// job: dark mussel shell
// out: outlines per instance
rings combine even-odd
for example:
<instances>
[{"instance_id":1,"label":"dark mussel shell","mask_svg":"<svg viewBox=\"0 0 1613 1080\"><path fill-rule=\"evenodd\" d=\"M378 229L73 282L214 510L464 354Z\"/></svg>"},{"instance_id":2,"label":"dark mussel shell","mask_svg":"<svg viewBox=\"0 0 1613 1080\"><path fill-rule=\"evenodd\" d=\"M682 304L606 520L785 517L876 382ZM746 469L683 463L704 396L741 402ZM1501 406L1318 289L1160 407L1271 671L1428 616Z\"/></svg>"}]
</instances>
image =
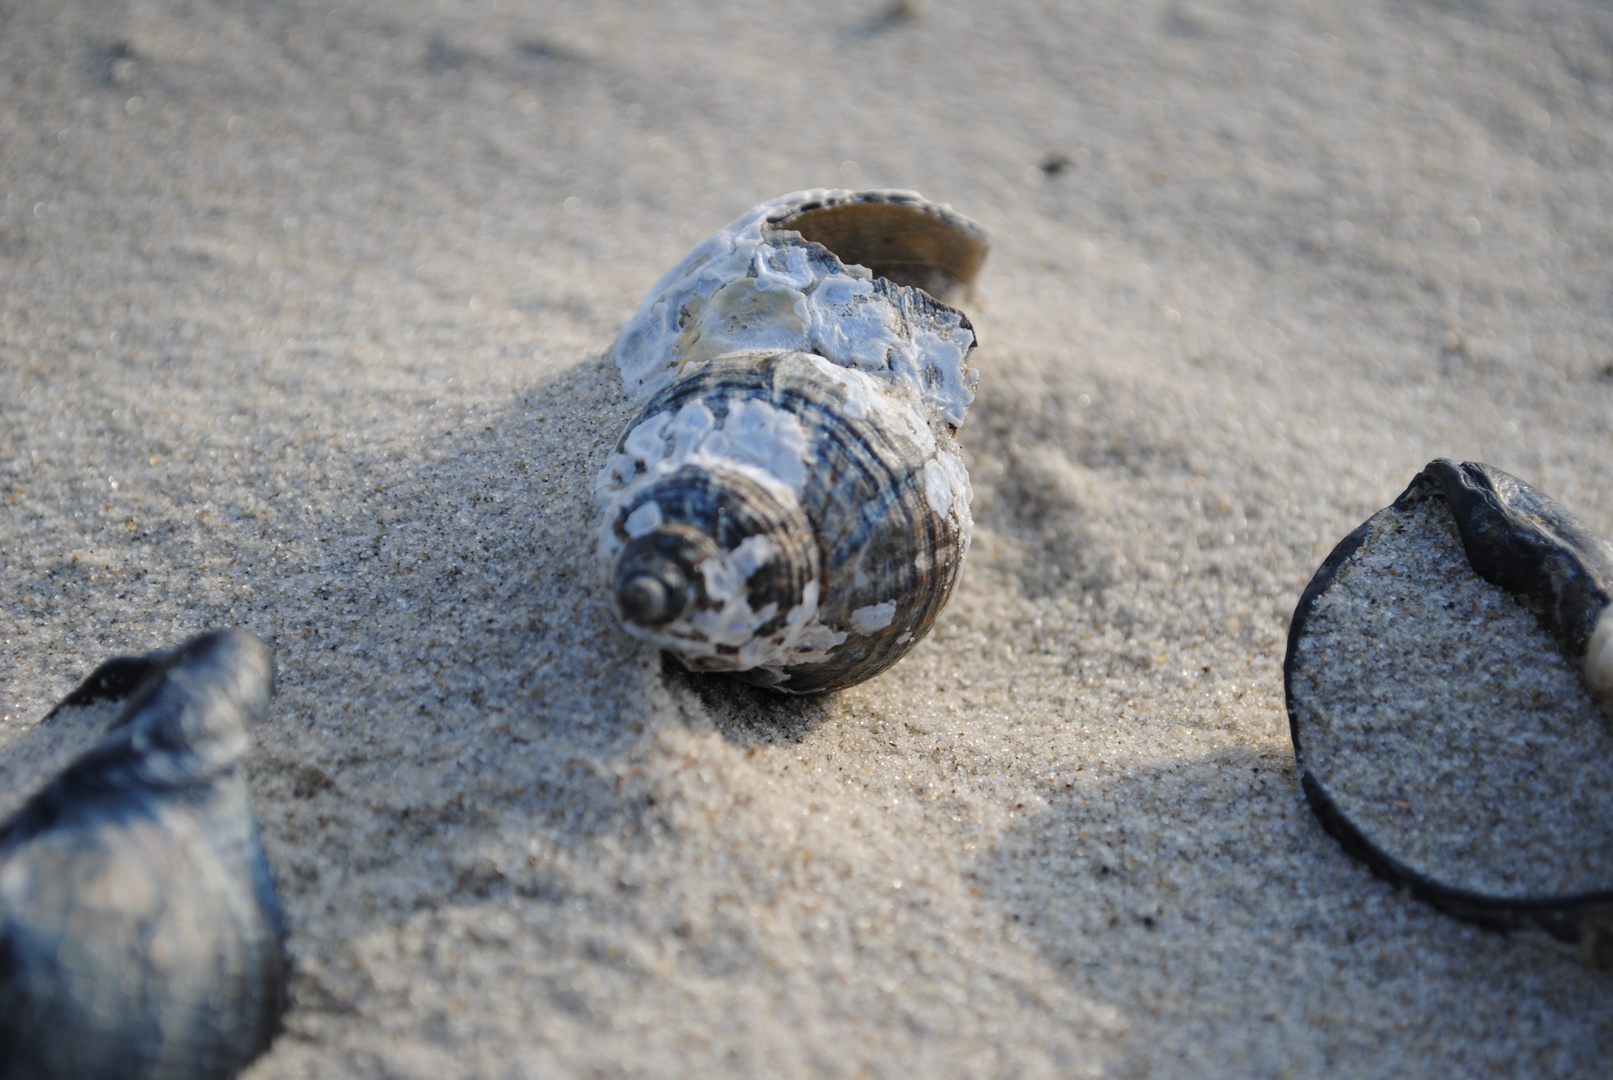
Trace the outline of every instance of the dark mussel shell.
<instances>
[{"instance_id":1,"label":"dark mussel shell","mask_svg":"<svg viewBox=\"0 0 1613 1080\"><path fill-rule=\"evenodd\" d=\"M1544 894L1466 887L1445 873L1418 869L1406 855L1409 846L1395 830L1357 820L1344 808L1354 794L1336 779L1339 769L1307 759L1307 744L1331 722L1329 710L1382 708L1369 685L1348 701L1318 700L1304 666L1329 662L1325 654L1309 645L1317 609L1344 570L1425 503L1444 503L1473 573L1514 597L1554 642L1571 671L1582 675L1588 643L1613 594L1613 567L1607 547L1560 505L1519 479L1489 465L1438 460L1431 462L1393 503L1361 525L1335 547L1306 588L1293 615L1284 665L1285 689L1291 731L1306 799L1325 830L1381 877L1408 887L1415 896L1453 915L1497 929L1538 926L1559 940L1578 944L1587 961L1605 967L1613 960L1613 887L1594 886ZM1374 719L1385 731L1423 722L1415 712L1387 709ZM1604 740L1603 721L1592 709L1587 723L1582 709L1570 729L1589 739ZM1388 571L1375 587L1404 596L1417 595L1398 569ZM1509 813L1502 791L1488 809L1498 814ZM1527 729L1505 744L1527 746ZM1551 784L1552 777L1536 777L1536 790ZM1602 840L1587 835L1582 842L1600 849ZM1378 762L1356 762L1351 767L1377 769ZM1587 769L1602 770L1603 760L1585 762ZM1567 835L1567 844L1581 843L1578 835ZM1504 669L1509 658L1491 658ZM1439 778L1428 776L1431 791ZM1518 768L1534 767L1522 759Z\"/></svg>"},{"instance_id":2,"label":"dark mussel shell","mask_svg":"<svg viewBox=\"0 0 1613 1080\"><path fill-rule=\"evenodd\" d=\"M248 748L248 726L265 716L275 671L269 647L247 631L225 630L196 637L170 652L107 661L64 701L42 725L70 706L122 700L113 728L0 826L0 1078L221 1078L234 1076L268 1046L283 1010L286 972L283 922L238 762Z\"/></svg>"}]
</instances>

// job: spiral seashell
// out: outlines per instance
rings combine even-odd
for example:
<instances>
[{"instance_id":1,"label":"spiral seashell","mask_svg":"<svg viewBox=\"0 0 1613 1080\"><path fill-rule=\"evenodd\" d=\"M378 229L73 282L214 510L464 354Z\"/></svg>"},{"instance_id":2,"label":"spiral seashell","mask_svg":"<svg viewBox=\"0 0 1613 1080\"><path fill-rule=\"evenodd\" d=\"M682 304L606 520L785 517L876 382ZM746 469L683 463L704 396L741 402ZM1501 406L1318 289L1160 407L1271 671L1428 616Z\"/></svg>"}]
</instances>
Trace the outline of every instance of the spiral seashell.
<instances>
[{"instance_id":1,"label":"spiral seashell","mask_svg":"<svg viewBox=\"0 0 1613 1080\"><path fill-rule=\"evenodd\" d=\"M1451 914L1501 929L1533 924L1573 944L1596 966L1613 966L1613 696L1613 559L1608 546L1553 500L1517 478L1484 463L1431 461L1392 505L1376 513L1337 545L1308 585L1294 613L1284 665L1286 701L1303 790L1323 828L1376 872Z\"/></svg>"},{"instance_id":2,"label":"spiral seashell","mask_svg":"<svg viewBox=\"0 0 1613 1080\"><path fill-rule=\"evenodd\" d=\"M171 652L106 662L44 720L46 726L71 709L117 708L114 727L0 826L0 1077L147 1078L231 1078L265 1049L276 1030L284 999L285 967L281 916L238 762L248 747L247 725L265 715L274 676L269 648L245 631L227 630L194 638Z\"/></svg>"},{"instance_id":3,"label":"spiral seashell","mask_svg":"<svg viewBox=\"0 0 1613 1080\"><path fill-rule=\"evenodd\" d=\"M975 224L912 193L811 191L766 202L701 244L657 283L612 349L627 391L646 404L624 433L596 485L603 512L600 549L625 627L698 671L721 671L787 692L809 693L851 686L890 666L926 634L951 595L968 548L970 487L955 441L977 382L967 360L976 338L965 315L938 300L968 290L987 254L987 242Z\"/></svg>"}]
</instances>

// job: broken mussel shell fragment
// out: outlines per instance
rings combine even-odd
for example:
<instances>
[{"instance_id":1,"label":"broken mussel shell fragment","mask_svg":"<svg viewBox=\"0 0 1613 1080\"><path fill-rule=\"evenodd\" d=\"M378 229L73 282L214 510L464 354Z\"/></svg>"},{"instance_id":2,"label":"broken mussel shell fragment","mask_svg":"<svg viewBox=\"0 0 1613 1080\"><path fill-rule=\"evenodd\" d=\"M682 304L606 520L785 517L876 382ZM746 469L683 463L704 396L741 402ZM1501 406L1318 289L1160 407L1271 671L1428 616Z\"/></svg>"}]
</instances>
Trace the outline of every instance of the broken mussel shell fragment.
<instances>
[{"instance_id":1,"label":"broken mussel shell fragment","mask_svg":"<svg viewBox=\"0 0 1613 1080\"><path fill-rule=\"evenodd\" d=\"M34 758L47 757L50 736L101 728L100 738L37 789L0 826L0 1078L232 1078L266 1048L277 1029L285 998L284 929L239 762L248 748L248 727L266 714L275 670L268 646L245 631L227 630L196 637L171 651L106 662L34 728ZM8 775L31 748L12 746L7 755Z\"/></svg>"},{"instance_id":2,"label":"broken mussel shell fragment","mask_svg":"<svg viewBox=\"0 0 1613 1080\"><path fill-rule=\"evenodd\" d=\"M792 694L853 686L892 665L928 632L956 585L971 535L970 487L955 435L973 398L976 376L967 360L977 341L967 317L944 302L969 290L989 250L979 226L908 191L810 191L782 197L756 208L701 244L658 282L612 348L627 393L644 405L622 436L595 485L602 512L600 547L618 612L629 632L664 649L694 671L718 671Z\"/></svg>"},{"instance_id":3,"label":"broken mussel shell fragment","mask_svg":"<svg viewBox=\"0 0 1613 1080\"><path fill-rule=\"evenodd\" d=\"M1536 925L1560 940L1577 944L1588 961L1602 967L1613 961L1613 666L1613 552L1561 506L1519 479L1486 464L1431 462L1398 498L1339 543L1305 589L1292 620L1284 668L1287 708L1305 795L1324 829L1377 873L1452 914L1499 929Z\"/></svg>"}]
</instances>

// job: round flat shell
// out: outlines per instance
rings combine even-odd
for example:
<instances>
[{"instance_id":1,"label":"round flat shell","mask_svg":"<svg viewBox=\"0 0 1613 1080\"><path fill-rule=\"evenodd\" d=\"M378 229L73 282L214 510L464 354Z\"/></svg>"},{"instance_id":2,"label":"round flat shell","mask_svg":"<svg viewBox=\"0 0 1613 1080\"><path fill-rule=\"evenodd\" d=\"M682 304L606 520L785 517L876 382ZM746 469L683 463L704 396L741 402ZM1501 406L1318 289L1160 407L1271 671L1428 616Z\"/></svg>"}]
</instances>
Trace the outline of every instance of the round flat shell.
<instances>
[{"instance_id":1,"label":"round flat shell","mask_svg":"<svg viewBox=\"0 0 1613 1080\"><path fill-rule=\"evenodd\" d=\"M1294 616L1285 666L1288 711L1306 793L1325 828L1378 872L1456 914L1503 926L1532 920L1565 939L1581 937L1581 922L1613 899L1613 729L1591 698L1562 645L1517 595L1484 579L1470 563L1451 504L1440 484L1425 473L1396 501L1341 542L1308 587Z\"/></svg>"}]
</instances>

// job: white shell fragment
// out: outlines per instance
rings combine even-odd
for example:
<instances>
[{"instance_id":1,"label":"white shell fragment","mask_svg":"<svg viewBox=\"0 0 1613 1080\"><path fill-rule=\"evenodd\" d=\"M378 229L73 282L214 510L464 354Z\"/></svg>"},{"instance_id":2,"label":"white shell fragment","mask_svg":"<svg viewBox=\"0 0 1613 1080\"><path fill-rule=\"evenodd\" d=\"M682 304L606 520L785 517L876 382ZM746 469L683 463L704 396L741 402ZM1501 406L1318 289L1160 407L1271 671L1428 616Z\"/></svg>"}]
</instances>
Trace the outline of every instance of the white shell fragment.
<instances>
[{"instance_id":1,"label":"white shell fragment","mask_svg":"<svg viewBox=\"0 0 1613 1080\"><path fill-rule=\"evenodd\" d=\"M646 403L601 473L596 489L604 514L601 545L626 627L696 670L723 671L794 693L850 686L890 666L925 634L951 593L968 546L970 488L954 436L972 400L977 377L966 361L976 339L966 316L935 298L968 289L988 250L978 226L911 193L810 191L766 202L701 244L660 280L612 350L629 394Z\"/></svg>"},{"instance_id":2,"label":"white shell fragment","mask_svg":"<svg viewBox=\"0 0 1613 1080\"><path fill-rule=\"evenodd\" d=\"M1613 718L1613 605L1608 605L1601 610L1584 658L1584 674L1589 689L1605 713Z\"/></svg>"}]
</instances>

